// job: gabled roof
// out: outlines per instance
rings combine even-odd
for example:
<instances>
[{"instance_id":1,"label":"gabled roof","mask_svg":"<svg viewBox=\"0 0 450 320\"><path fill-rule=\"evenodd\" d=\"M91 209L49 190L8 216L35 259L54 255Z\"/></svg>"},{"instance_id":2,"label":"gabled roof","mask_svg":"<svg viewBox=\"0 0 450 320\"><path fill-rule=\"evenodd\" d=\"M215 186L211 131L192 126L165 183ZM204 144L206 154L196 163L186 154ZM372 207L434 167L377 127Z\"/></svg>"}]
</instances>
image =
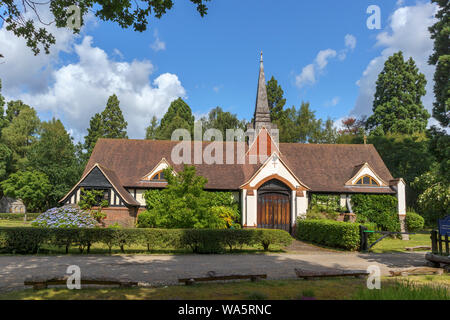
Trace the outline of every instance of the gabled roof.
<instances>
[{"instance_id":1,"label":"gabled roof","mask_svg":"<svg viewBox=\"0 0 450 320\"><path fill-rule=\"evenodd\" d=\"M86 178L95 168L99 169L115 190L126 204L134 206L139 206L140 204L132 197L130 193L125 190L120 180L115 173L115 172L103 166L98 163L94 163L88 170L86 166L85 172L81 178L77 183L59 202L62 202L67 199L67 198L81 182L83 182Z\"/></svg>"},{"instance_id":2,"label":"gabled roof","mask_svg":"<svg viewBox=\"0 0 450 320\"><path fill-rule=\"evenodd\" d=\"M383 180L387 182L393 179L389 171L373 145L354 144L350 145L324 144L279 143L279 149L285 163L296 177L306 185L314 192L353 192L394 193L390 188L371 188L371 190L345 187L345 183L354 175L355 167L363 163L367 162L379 176ZM86 167L85 174L96 162L114 172L125 188L140 187L153 187L150 183L141 181L142 177L149 172L160 162L163 157L172 165L171 156L172 148L180 142L176 141L138 140L112 139L99 139ZM218 190L237 190L254 175L262 164L238 164L236 160L234 164L195 164L197 173L207 178L206 188ZM224 159L227 146L233 147L235 160L237 159L237 145L240 144L247 152L248 146L242 142L225 142L223 148ZM183 165L173 165L175 171L183 171ZM203 149L212 142L202 142ZM193 153L191 156L193 164Z\"/></svg>"}]
</instances>

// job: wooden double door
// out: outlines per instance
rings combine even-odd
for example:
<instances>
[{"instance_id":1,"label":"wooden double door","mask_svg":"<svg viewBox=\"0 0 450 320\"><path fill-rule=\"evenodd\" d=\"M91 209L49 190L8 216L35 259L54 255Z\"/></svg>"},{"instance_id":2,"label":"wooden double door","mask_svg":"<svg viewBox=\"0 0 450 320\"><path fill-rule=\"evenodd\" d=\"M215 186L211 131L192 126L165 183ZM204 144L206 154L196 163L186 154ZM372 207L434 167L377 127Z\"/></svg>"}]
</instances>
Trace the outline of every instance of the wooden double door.
<instances>
[{"instance_id":1,"label":"wooden double door","mask_svg":"<svg viewBox=\"0 0 450 320\"><path fill-rule=\"evenodd\" d=\"M273 192L266 192L258 194L257 213L257 224L258 228L281 229L291 233L291 208L290 199L289 195L285 193Z\"/></svg>"}]
</instances>

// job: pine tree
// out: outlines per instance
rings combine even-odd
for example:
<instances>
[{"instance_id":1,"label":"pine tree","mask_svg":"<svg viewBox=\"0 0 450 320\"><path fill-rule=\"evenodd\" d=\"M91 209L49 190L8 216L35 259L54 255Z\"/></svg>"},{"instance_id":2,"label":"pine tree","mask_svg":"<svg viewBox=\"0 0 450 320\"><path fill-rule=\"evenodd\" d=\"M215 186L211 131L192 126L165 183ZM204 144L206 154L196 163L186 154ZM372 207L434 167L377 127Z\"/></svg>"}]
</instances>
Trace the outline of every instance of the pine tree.
<instances>
[{"instance_id":1,"label":"pine tree","mask_svg":"<svg viewBox=\"0 0 450 320\"><path fill-rule=\"evenodd\" d=\"M97 112L90 120L90 127L86 130L88 130L88 135L83 139L85 140L84 144L84 148L87 152L87 157L88 159L93 150L98 139L103 136L102 121L101 115Z\"/></svg>"},{"instance_id":2,"label":"pine tree","mask_svg":"<svg viewBox=\"0 0 450 320\"><path fill-rule=\"evenodd\" d=\"M434 90L435 100L433 108L433 117L439 121L443 127L448 127L450 123L450 2L447 0L432 0L432 2L436 3L441 7L435 17L439 20L434 25L429 28L431 34L431 38L434 39L434 51L429 60L430 64L436 65L436 70L434 76Z\"/></svg>"},{"instance_id":3,"label":"pine tree","mask_svg":"<svg viewBox=\"0 0 450 320\"><path fill-rule=\"evenodd\" d=\"M216 107L211 110L208 114L208 118L203 118L201 119L204 132L208 129L216 129L220 131L224 140L226 139L226 129L240 129L245 130L245 121L240 121L237 117L237 115L232 113L223 111L222 107Z\"/></svg>"},{"instance_id":4,"label":"pine tree","mask_svg":"<svg viewBox=\"0 0 450 320\"><path fill-rule=\"evenodd\" d=\"M274 121L279 120L282 115L283 108L287 100L283 98L284 92L278 84L277 80L272 76L270 80L267 83L267 94L270 112L271 116L271 120Z\"/></svg>"},{"instance_id":5,"label":"pine tree","mask_svg":"<svg viewBox=\"0 0 450 320\"><path fill-rule=\"evenodd\" d=\"M105 110L101 113L102 127L102 137L107 138L118 138L124 139L128 138L126 130L127 126L127 122L125 121L121 110L119 106L120 102L115 94L109 97Z\"/></svg>"},{"instance_id":6,"label":"pine tree","mask_svg":"<svg viewBox=\"0 0 450 320\"><path fill-rule=\"evenodd\" d=\"M160 126L156 129L156 140L171 140L172 132L176 129L187 129L192 135L193 131L194 123L194 117L192 114L191 108L180 97L172 102L167 111L163 117L160 122Z\"/></svg>"},{"instance_id":7,"label":"pine tree","mask_svg":"<svg viewBox=\"0 0 450 320\"><path fill-rule=\"evenodd\" d=\"M157 116L153 116L150 124L146 129L146 139L149 140L155 140L156 136L156 132L158 125L158 121L156 117Z\"/></svg>"},{"instance_id":8,"label":"pine tree","mask_svg":"<svg viewBox=\"0 0 450 320\"><path fill-rule=\"evenodd\" d=\"M425 89L426 81L425 77L418 69L412 58L405 62L401 51L387 59L376 83L376 89L373 106L373 115L368 118L367 127L375 134L398 133L410 134L424 132L426 128L429 114L423 106L421 99L426 93Z\"/></svg>"}]
</instances>

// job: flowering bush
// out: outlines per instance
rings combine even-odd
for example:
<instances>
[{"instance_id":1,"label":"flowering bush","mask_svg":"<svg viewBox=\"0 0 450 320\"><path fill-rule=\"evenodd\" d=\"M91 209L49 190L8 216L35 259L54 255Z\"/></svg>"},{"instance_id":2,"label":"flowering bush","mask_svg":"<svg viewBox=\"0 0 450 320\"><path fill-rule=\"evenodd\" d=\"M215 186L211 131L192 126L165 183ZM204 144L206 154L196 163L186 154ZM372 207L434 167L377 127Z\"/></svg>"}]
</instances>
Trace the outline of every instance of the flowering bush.
<instances>
[{"instance_id":1,"label":"flowering bush","mask_svg":"<svg viewBox=\"0 0 450 320\"><path fill-rule=\"evenodd\" d=\"M74 206L68 205L64 205L66 206L52 208L48 210L40 215L32 222L32 226L38 227L57 228L92 228L96 226L97 222L92 216L89 212L84 211Z\"/></svg>"}]
</instances>

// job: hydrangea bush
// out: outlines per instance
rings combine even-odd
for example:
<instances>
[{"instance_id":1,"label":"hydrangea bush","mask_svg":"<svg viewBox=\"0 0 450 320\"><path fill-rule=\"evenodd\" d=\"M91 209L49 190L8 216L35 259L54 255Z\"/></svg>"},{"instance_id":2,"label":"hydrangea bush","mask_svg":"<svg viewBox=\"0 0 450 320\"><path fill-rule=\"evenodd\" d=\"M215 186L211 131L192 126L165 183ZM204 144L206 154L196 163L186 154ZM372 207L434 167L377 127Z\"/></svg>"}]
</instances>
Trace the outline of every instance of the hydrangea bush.
<instances>
[{"instance_id":1,"label":"hydrangea bush","mask_svg":"<svg viewBox=\"0 0 450 320\"><path fill-rule=\"evenodd\" d=\"M66 206L52 208L48 210L40 215L32 222L32 226L40 227L55 228L92 228L96 226L97 222L92 216L89 212L84 211L74 206L68 205L64 205Z\"/></svg>"}]
</instances>

